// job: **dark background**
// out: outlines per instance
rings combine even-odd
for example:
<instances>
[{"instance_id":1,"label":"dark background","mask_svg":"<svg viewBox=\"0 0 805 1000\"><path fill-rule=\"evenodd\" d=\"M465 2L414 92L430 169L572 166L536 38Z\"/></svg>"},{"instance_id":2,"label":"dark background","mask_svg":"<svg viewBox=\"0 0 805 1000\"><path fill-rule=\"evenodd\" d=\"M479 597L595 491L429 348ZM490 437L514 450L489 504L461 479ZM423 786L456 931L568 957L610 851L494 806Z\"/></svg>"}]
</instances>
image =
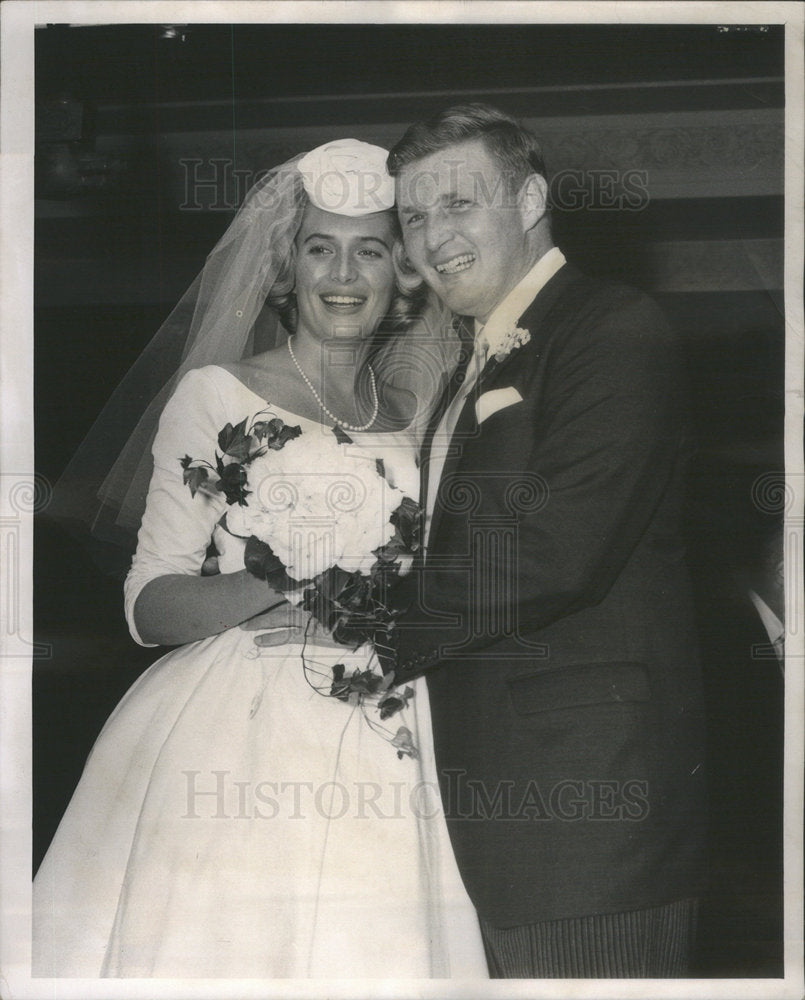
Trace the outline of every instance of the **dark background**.
<instances>
[{"instance_id":1,"label":"dark background","mask_svg":"<svg viewBox=\"0 0 805 1000\"><path fill-rule=\"evenodd\" d=\"M780 788L782 727L776 663L750 663L742 628L751 626L732 587L736 570L780 511L757 501L758 485L782 470L784 332L782 290L783 189L782 185L783 35L780 27L713 26L193 25L74 27L52 25L36 30L35 366L37 472L54 483L107 398L203 263L238 201L238 180L335 136L350 135L389 146L408 122L462 99L483 99L535 124L553 174L574 169L578 184L555 207L555 234L566 254L590 272L627 281L652 293L669 313L686 345L699 449L692 476L688 523L692 569L698 596L710 717L713 798L712 885L703 907L698 962L700 976L782 975ZM123 621L120 581L98 568L106 557L64 532L44 510L36 520L35 611L37 638L48 649L34 664L34 865L45 851L100 726L131 682L157 655L132 643ZM629 168L645 171L645 195L636 206L624 197L623 174ZM187 177L217 181L188 194Z\"/></svg>"}]
</instances>

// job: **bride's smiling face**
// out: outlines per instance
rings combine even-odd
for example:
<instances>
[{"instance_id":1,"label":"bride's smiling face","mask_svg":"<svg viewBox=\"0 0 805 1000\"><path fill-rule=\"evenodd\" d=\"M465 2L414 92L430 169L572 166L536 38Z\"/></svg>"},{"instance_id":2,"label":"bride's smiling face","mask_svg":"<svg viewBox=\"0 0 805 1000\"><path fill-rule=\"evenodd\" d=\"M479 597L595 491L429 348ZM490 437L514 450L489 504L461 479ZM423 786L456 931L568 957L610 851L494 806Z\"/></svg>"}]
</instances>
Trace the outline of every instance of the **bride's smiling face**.
<instances>
[{"instance_id":1,"label":"bride's smiling face","mask_svg":"<svg viewBox=\"0 0 805 1000\"><path fill-rule=\"evenodd\" d=\"M298 309L298 333L305 331L319 337L344 336L366 338L371 336L388 309L394 292L395 274L392 253L396 235L393 212L381 212L354 218L327 212L308 204L296 241L295 289Z\"/></svg>"}]
</instances>

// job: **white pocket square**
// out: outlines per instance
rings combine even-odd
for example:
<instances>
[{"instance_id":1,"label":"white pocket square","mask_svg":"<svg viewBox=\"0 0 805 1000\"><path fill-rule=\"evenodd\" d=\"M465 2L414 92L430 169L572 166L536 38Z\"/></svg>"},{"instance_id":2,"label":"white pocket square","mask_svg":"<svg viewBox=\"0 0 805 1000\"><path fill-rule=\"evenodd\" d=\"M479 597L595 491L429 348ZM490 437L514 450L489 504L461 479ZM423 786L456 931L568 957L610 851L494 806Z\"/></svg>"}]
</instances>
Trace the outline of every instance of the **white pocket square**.
<instances>
[{"instance_id":1,"label":"white pocket square","mask_svg":"<svg viewBox=\"0 0 805 1000\"><path fill-rule=\"evenodd\" d=\"M513 386L489 391L481 395L476 402L476 418L479 425L483 423L487 418L502 409L509 406L522 401L522 396Z\"/></svg>"}]
</instances>

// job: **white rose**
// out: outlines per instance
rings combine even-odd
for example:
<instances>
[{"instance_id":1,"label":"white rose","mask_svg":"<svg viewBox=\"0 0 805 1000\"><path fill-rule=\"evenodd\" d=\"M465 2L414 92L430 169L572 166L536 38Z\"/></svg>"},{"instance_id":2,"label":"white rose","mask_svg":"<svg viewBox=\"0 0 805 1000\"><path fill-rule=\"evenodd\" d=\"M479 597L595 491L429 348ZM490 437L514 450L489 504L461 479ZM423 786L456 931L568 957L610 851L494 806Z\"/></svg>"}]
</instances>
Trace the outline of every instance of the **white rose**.
<instances>
[{"instance_id":1,"label":"white rose","mask_svg":"<svg viewBox=\"0 0 805 1000\"><path fill-rule=\"evenodd\" d=\"M253 535L267 543L286 568L288 575L297 580L310 579L334 565L368 574L375 561L374 550L386 544L395 534L389 518L401 502L403 494L388 484L377 472L375 459L358 449L338 443L334 435L311 434L289 441L281 450L268 452L252 462L247 471L247 505L230 507L227 518L229 529L237 535Z\"/></svg>"}]
</instances>

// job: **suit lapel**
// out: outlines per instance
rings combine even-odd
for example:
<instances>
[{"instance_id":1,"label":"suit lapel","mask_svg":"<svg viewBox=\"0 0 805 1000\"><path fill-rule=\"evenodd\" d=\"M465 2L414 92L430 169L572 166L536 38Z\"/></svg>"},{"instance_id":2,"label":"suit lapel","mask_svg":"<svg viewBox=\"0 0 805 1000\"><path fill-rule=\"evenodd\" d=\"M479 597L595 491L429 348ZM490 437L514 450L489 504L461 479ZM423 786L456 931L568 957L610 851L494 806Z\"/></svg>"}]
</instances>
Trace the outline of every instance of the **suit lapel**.
<instances>
[{"instance_id":1,"label":"suit lapel","mask_svg":"<svg viewBox=\"0 0 805 1000\"><path fill-rule=\"evenodd\" d=\"M499 362L493 358L486 366L479 380L479 388L485 388L495 382L499 382L502 372L518 358L523 365L525 359L540 353L544 336L540 334L549 314L565 290L581 274L571 265L566 263L546 284L520 318L518 325L529 331L531 335L531 341L523 347L515 349Z\"/></svg>"},{"instance_id":2,"label":"suit lapel","mask_svg":"<svg viewBox=\"0 0 805 1000\"><path fill-rule=\"evenodd\" d=\"M551 311L571 284L579 278L580 274L572 265L566 263L544 286L522 316L519 325L531 332L531 342L513 351L500 361L493 359L487 364L463 405L452 439L455 444L451 447L444 464L441 477L441 482L453 475L459 466L462 455L461 441L477 434L475 402L493 384L499 382L502 375L515 358L520 358L520 364L531 364L541 351L544 337L539 335ZM446 407L454 397L461 382L456 382L455 375L444 397L449 399L439 410L439 416L435 423L431 423L427 440L427 453L428 459L433 437ZM442 514L442 506L437 493L429 534L429 544L435 540ZM428 469L425 465L423 480L423 498L427 498ZM462 319L464 332L472 330L472 319Z\"/></svg>"}]
</instances>

